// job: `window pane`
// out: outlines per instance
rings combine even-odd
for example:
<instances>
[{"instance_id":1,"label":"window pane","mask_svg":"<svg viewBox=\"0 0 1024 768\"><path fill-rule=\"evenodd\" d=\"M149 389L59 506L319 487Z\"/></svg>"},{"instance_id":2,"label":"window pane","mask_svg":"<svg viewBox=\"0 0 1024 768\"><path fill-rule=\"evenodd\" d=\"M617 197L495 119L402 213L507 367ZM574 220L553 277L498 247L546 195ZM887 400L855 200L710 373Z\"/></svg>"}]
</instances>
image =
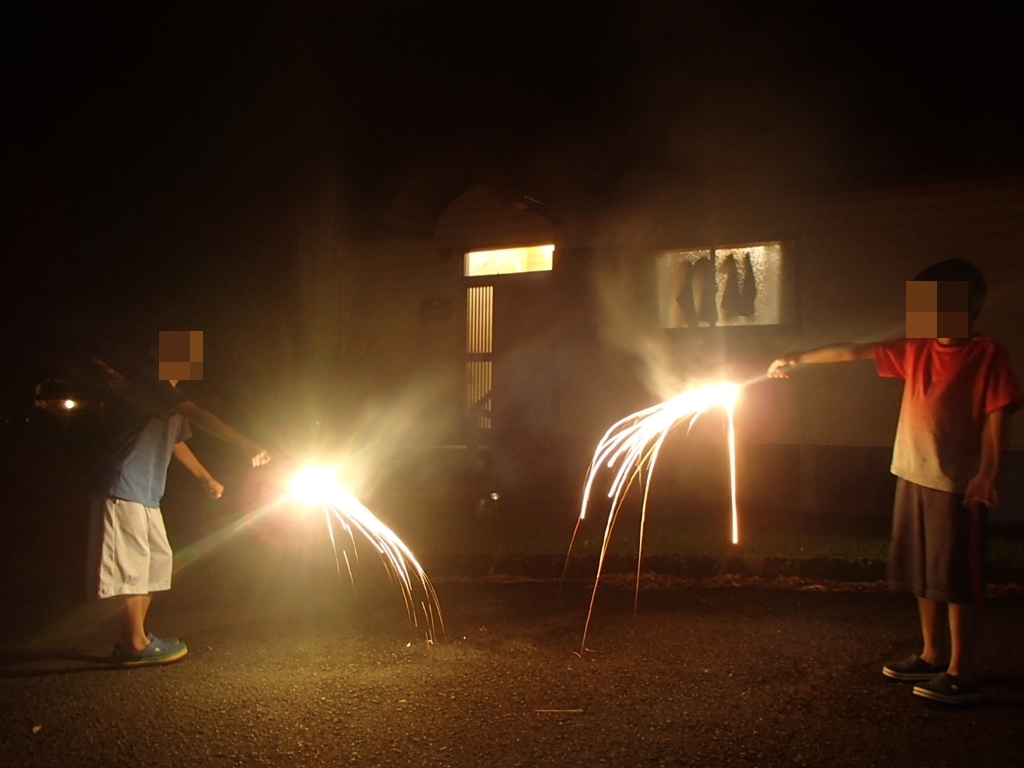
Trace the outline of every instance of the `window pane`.
<instances>
[{"instance_id":1,"label":"window pane","mask_svg":"<svg viewBox=\"0 0 1024 768\"><path fill-rule=\"evenodd\" d=\"M552 270L554 245L544 245L484 251L474 251L465 253L465 275L470 277L475 276L510 274Z\"/></svg>"},{"instance_id":2,"label":"window pane","mask_svg":"<svg viewBox=\"0 0 1024 768\"><path fill-rule=\"evenodd\" d=\"M782 323L784 253L781 242L767 242L747 246L661 252L656 261L660 321L663 328L689 328L719 326L768 325Z\"/></svg>"}]
</instances>

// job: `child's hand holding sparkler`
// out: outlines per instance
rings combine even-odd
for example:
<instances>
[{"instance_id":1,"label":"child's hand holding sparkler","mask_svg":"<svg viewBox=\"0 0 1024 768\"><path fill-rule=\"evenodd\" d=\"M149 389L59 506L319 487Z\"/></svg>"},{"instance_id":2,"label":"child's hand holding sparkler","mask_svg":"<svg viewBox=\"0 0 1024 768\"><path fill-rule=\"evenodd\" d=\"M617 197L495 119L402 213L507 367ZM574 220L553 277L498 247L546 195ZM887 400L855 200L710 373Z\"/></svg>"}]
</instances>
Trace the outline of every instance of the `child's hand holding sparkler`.
<instances>
[{"instance_id":1,"label":"child's hand holding sparkler","mask_svg":"<svg viewBox=\"0 0 1024 768\"><path fill-rule=\"evenodd\" d=\"M788 353L785 355L781 356L773 361L770 365L767 371L767 376L774 378L790 378L790 369L800 364L800 353Z\"/></svg>"},{"instance_id":2,"label":"child's hand holding sparkler","mask_svg":"<svg viewBox=\"0 0 1024 768\"><path fill-rule=\"evenodd\" d=\"M257 452L252 457L251 462L253 467L261 466L270 462L271 458L270 454L264 449L257 447Z\"/></svg>"}]
</instances>

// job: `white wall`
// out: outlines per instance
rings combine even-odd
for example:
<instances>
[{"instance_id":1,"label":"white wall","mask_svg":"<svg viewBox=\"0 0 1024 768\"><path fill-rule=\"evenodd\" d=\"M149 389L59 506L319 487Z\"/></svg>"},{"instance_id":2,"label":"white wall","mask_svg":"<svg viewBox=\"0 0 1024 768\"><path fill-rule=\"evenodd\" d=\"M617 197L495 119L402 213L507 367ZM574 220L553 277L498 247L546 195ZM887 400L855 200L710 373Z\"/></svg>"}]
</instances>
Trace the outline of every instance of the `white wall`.
<instances>
[{"instance_id":1,"label":"white wall","mask_svg":"<svg viewBox=\"0 0 1024 768\"><path fill-rule=\"evenodd\" d=\"M968 258L985 273L990 291L977 330L995 336L1006 346L1018 379L1024 376L1024 184L1018 179L870 193L805 204L794 219L800 238L800 324L791 332L779 333L779 340L797 349L840 340L865 341L904 335L905 283L930 264L951 257ZM835 369L802 376L799 385L802 411L800 442L818 443L885 444L892 440L900 391L899 383L881 380L860 371L851 374ZM1010 447L1024 449L1024 419L1013 419Z\"/></svg>"},{"instance_id":2,"label":"white wall","mask_svg":"<svg viewBox=\"0 0 1024 768\"><path fill-rule=\"evenodd\" d=\"M1003 341L1019 378L1024 378L1024 179L1011 179L865 193L817 200L744 200L733 209L725 199L712 204L676 189L639 193L602 218L558 227L504 203L482 185L461 196L444 214L433 240L398 239L343 245L352 264L347 316L352 370L387 387L420 370L448 377L454 403L461 395L464 296L461 256L464 250L556 242L556 268L590 270L592 263L558 264L565 245L581 245L631 262L640 303L650 287L650 310L630 319L641 330L625 329L623 349L609 349L601 332L579 332L577 317L558 345L562 431L569 436L589 436L645 397L636 382L641 366L630 367L626 346L641 333L659 337L653 282L654 256L659 250L787 238L797 243L798 321L789 326L692 330L667 341L685 368L689 356L702 371L716 355L746 375L761 371L776 354L838 341L869 341L904 334L904 283L932 262L957 255L974 261L988 277L989 295L978 329ZM878 378L869 362L802 370L789 382L762 382L747 388L742 427L750 441L804 444L890 446L900 402L901 383ZM452 316L444 320L421 320L421 300L449 298ZM1024 414L1012 419L1010 447L1024 450ZM594 327L600 330L609 318L594 317Z\"/></svg>"}]
</instances>

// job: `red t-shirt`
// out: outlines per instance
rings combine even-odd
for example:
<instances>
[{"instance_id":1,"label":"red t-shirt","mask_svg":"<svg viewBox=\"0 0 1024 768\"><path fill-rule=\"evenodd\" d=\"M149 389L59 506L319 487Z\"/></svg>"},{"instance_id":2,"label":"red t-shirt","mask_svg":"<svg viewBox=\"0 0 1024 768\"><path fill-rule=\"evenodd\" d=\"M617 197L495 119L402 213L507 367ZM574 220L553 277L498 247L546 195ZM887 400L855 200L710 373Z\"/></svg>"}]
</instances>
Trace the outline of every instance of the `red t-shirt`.
<instances>
[{"instance_id":1,"label":"red t-shirt","mask_svg":"<svg viewBox=\"0 0 1024 768\"><path fill-rule=\"evenodd\" d=\"M983 426L987 414L1004 407L1010 413L1024 404L1024 396L1011 368L1005 349L993 337L977 336L962 346L946 346L933 339L899 339L873 344L873 351L879 376L905 379L905 383L891 466L892 474L924 487L962 494L979 469Z\"/></svg>"}]
</instances>

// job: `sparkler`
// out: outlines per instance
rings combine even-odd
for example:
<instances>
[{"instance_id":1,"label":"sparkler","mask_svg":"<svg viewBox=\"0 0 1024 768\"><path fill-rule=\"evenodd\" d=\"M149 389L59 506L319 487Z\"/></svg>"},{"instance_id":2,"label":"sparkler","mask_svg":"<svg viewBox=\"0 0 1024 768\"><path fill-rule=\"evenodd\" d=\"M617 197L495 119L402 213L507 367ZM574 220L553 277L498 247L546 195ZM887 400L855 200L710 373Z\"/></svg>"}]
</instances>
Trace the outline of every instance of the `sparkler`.
<instances>
[{"instance_id":1,"label":"sparkler","mask_svg":"<svg viewBox=\"0 0 1024 768\"><path fill-rule=\"evenodd\" d=\"M445 630L438 598L427 575L404 542L353 495L337 482L335 469L311 465L297 473L292 481L289 496L300 503L311 507L320 506L324 513L339 575L341 577L341 566L333 527L337 524L348 534L355 553L355 532L367 539L377 552L391 579L399 585L409 619L419 628L421 615L427 642L433 644L438 626L443 634ZM342 549L341 554L351 580L352 573L347 553ZM416 583L423 595L417 608Z\"/></svg>"},{"instance_id":2,"label":"sparkler","mask_svg":"<svg viewBox=\"0 0 1024 768\"><path fill-rule=\"evenodd\" d=\"M580 513L569 547L570 553L581 523L584 519L597 476L604 469L614 470L607 495L611 503L582 641L580 655L584 651L598 586L611 535L626 495L635 482L642 490L636 588L634 603L634 612L638 600L644 529L651 479L659 453L670 431L687 418L691 427L698 417L710 408L722 407L727 415L731 497L732 544L738 544L738 517L736 499L734 408L740 386L729 383L720 383L686 391L666 401L623 418L610 427L598 444L587 473Z\"/></svg>"}]
</instances>

